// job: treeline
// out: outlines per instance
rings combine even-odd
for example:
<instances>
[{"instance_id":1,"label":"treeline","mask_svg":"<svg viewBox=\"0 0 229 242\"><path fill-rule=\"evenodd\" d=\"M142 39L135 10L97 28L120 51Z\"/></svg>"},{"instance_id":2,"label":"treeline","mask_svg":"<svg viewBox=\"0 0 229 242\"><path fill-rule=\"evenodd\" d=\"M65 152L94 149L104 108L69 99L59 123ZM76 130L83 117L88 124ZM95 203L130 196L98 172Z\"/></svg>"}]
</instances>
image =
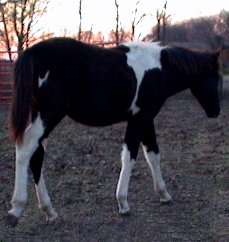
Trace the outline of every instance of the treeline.
<instances>
[{"instance_id":1,"label":"treeline","mask_svg":"<svg viewBox=\"0 0 229 242\"><path fill-rule=\"evenodd\" d=\"M167 22L165 26L161 23L160 29L164 28L163 35L165 36L158 36L158 27L157 25L152 28L152 32L143 39L150 41L161 41L162 39L166 43L171 43L176 42L183 43L192 42L194 46L195 43L201 47L207 46L213 48L221 48L225 45L228 45L229 39L229 11L222 10L218 15L207 17L201 17L183 21L178 23L174 24Z\"/></svg>"},{"instance_id":2,"label":"treeline","mask_svg":"<svg viewBox=\"0 0 229 242\"><path fill-rule=\"evenodd\" d=\"M197 43L199 47L202 44L212 48L221 48L224 44L229 42L229 11L222 10L218 15L207 17L203 17L189 20L174 24L171 23L172 17L168 12L167 7L167 0L161 9L152 9L152 15L156 23L151 32L145 37L141 35L141 39L147 41L160 41L164 44L173 42L186 43L188 42ZM47 8L51 0L0 0L0 49L8 51L8 59L12 61L14 58L13 54L15 50L19 53L24 49L41 40L53 37L55 33L45 32L41 29L37 29L37 24L42 16L48 11ZM82 23L87 16L83 16L83 0L76 0L79 5L79 13L76 12L76 17L79 16L79 27L74 34L69 34L67 29L63 32L63 36L70 36L82 41L91 43L109 41L119 43L136 39L140 39L136 34L140 24L148 14L138 12L140 8L141 0L136 0L136 4L130 10L132 13L132 18L128 29L124 29L121 23L120 9L121 1L114 0L114 11L116 11L114 22L114 27L105 38L103 32L95 33L92 28L86 31L82 28Z\"/></svg>"},{"instance_id":3,"label":"treeline","mask_svg":"<svg viewBox=\"0 0 229 242\"><path fill-rule=\"evenodd\" d=\"M163 44L174 43L192 43L194 47L203 48L213 48L211 49L221 48L226 45L227 47L229 43L229 11L222 10L219 14L213 16L205 17L194 18L189 20L185 20L179 23L171 24L168 19L168 22L162 21L160 25L156 24L148 35L142 38L143 41L160 41L165 43ZM105 41L104 36L102 32L97 33L93 33L93 29L88 31L81 31L81 40L85 42L100 42ZM133 36L132 31L125 31L121 26L118 32L119 36L118 38L120 42L128 41L132 40ZM117 41L117 31L111 30L106 40L107 41Z\"/></svg>"}]
</instances>

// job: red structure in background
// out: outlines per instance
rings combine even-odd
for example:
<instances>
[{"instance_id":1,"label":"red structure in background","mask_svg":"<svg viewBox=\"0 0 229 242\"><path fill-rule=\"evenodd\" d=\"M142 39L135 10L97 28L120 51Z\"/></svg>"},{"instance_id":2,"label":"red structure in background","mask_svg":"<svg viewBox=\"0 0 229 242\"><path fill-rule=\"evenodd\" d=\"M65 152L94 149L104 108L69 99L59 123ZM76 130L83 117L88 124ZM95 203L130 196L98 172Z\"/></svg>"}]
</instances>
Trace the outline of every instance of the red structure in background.
<instances>
[{"instance_id":1,"label":"red structure in background","mask_svg":"<svg viewBox=\"0 0 229 242\"><path fill-rule=\"evenodd\" d=\"M12 78L12 73L14 62L12 62L6 59L1 59L0 62L0 106L3 105L8 105L10 102L12 98L12 94L13 90L12 89L13 85ZM6 53L3 52L0 52L0 56L1 56Z\"/></svg>"},{"instance_id":2,"label":"red structure in background","mask_svg":"<svg viewBox=\"0 0 229 242\"><path fill-rule=\"evenodd\" d=\"M0 106L5 105L9 105L12 99L13 89L13 81L12 77L13 71L14 61L9 61L8 58L8 53L4 51L0 51ZM105 47L114 46L118 44L116 41L110 41L108 42L96 42L92 44L100 46ZM15 60L17 57L18 53L16 52L12 52L13 59Z\"/></svg>"}]
</instances>

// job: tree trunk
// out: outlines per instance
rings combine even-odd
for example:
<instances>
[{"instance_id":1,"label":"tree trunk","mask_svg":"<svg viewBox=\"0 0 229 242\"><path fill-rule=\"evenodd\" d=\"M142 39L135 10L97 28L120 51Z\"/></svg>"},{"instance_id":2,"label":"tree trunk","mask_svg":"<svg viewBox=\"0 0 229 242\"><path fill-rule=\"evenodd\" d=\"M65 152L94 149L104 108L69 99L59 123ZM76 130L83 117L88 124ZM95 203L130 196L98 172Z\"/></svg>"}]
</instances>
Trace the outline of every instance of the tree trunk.
<instances>
[{"instance_id":1,"label":"tree trunk","mask_svg":"<svg viewBox=\"0 0 229 242\"><path fill-rule=\"evenodd\" d=\"M5 38L6 46L10 62L12 62L12 58L11 47L9 37L7 26L7 23L6 22L4 9L2 4L0 4L0 9L2 17L2 19L4 27Z\"/></svg>"},{"instance_id":2,"label":"tree trunk","mask_svg":"<svg viewBox=\"0 0 229 242\"><path fill-rule=\"evenodd\" d=\"M115 0L116 12L116 26L115 35L116 41L116 45L118 45L120 40L119 39L119 6L117 0Z\"/></svg>"}]
</instances>

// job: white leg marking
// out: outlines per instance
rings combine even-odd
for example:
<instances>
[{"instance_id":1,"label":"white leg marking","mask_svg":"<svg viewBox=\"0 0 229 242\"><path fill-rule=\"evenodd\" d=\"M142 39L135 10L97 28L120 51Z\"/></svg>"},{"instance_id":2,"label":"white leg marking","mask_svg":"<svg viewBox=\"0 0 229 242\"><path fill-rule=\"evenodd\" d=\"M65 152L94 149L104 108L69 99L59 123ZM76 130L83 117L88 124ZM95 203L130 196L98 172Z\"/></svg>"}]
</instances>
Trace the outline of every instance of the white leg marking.
<instances>
[{"instance_id":1,"label":"white leg marking","mask_svg":"<svg viewBox=\"0 0 229 242\"><path fill-rule=\"evenodd\" d=\"M57 214L53 208L46 188L44 178L42 172L41 173L40 179L38 185L37 184L35 185L37 197L38 203L39 208L43 210L45 212L46 216L46 220L50 222L55 220L57 218Z\"/></svg>"},{"instance_id":2,"label":"white leg marking","mask_svg":"<svg viewBox=\"0 0 229 242\"><path fill-rule=\"evenodd\" d=\"M160 159L161 161L160 154L155 154L152 150L151 152L147 152L147 150L145 146L143 146L144 154L147 162L151 170L154 181L154 188L156 193L160 195L161 201L162 202L167 202L171 200L171 197L167 191L165 183L162 177L160 165Z\"/></svg>"},{"instance_id":3,"label":"white leg marking","mask_svg":"<svg viewBox=\"0 0 229 242\"><path fill-rule=\"evenodd\" d=\"M48 77L50 73L50 71L47 71L44 77L43 78L39 77L38 80L39 88L42 86L45 81L47 81Z\"/></svg>"},{"instance_id":4,"label":"white leg marking","mask_svg":"<svg viewBox=\"0 0 229 242\"><path fill-rule=\"evenodd\" d=\"M42 145L44 149L45 153L47 150L47 138L42 141Z\"/></svg>"},{"instance_id":5,"label":"white leg marking","mask_svg":"<svg viewBox=\"0 0 229 242\"><path fill-rule=\"evenodd\" d=\"M120 214L124 214L128 212L130 209L127 201L129 182L130 178L132 169L135 162L135 160L131 160L130 153L128 149L126 144L124 144L123 147L121 162L122 160L122 166L119 178L116 192L116 196L119 208L119 212Z\"/></svg>"},{"instance_id":6,"label":"white leg marking","mask_svg":"<svg viewBox=\"0 0 229 242\"><path fill-rule=\"evenodd\" d=\"M18 218L20 217L26 204L28 195L27 194L27 188L28 168L30 159L37 148L38 146L38 142L39 138L43 135L44 131L44 129L42 121L40 117L40 115L38 115L35 121L28 126L24 133L23 140L21 144L16 144L16 152L15 183L13 197L11 201L12 207L12 208L9 212L9 213Z\"/></svg>"}]
</instances>

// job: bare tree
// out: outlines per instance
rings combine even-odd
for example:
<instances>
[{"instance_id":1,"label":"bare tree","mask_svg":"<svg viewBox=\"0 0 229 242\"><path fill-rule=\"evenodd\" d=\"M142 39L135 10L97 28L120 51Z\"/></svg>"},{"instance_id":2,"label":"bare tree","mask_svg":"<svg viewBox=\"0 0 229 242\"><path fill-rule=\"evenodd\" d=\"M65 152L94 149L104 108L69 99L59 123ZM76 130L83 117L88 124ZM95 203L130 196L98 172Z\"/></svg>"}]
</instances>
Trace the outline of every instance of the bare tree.
<instances>
[{"instance_id":1,"label":"bare tree","mask_svg":"<svg viewBox=\"0 0 229 242\"><path fill-rule=\"evenodd\" d=\"M172 16L170 15L168 15L167 12L167 0L164 5L162 10L157 9L156 15L157 23L157 41L161 41L162 43L163 45L165 41L166 27L166 26L170 17ZM161 25L162 27L162 34L161 31Z\"/></svg>"},{"instance_id":2,"label":"bare tree","mask_svg":"<svg viewBox=\"0 0 229 242\"><path fill-rule=\"evenodd\" d=\"M82 0L79 0L79 22L78 35L78 39L80 42L82 35L81 37L82 33Z\"/></svg>"},{"instance_id":3,"label":"bare tree","mask_svg":"<svg viewBox=\"0 0 229 242\"><path fill-rule=\"evenodd\" d=\"M169 21L166 24L166 33L164 41L168 43L175 42L180 45L188 45L194 48L210 48L214 49L221 48L226 48L229 38L229 13L225 11L221 11L218 15L214 15L206 17L202 17L194 18L188 20L184 20L181 22L172 25ZM158 33L157 32L158 29L156 25L152 28L152 32L145 37L145 40L152 41L157 40Z\"/></svg>"},{"instance_id":4,"label":"bare tree","mask_svg":"<svg viewBox=\"0 0 229 242\"><path fill-rule=\"evenodd\" d=\"M17 45L17 50L19 53L25 48L27 48L34 37L35 32L34 34L33 30L39 19L46 11L49 1L50 0L4 0L6 1L1 1L0 6L0 23L1 21L5 29L1 32L2 34L2 40L4 41L7 50L9 54L9 58L11 59L11 50L10 46L14 46Z\"/></svg>"},{"instance_id":5,"label":"bare tree","mask_svg":"<svg viewBox=\"0 0 229 242\"><path fill-rule=\"evenodd\" d=\"M10 44L9 33L7 26L7 22L4 11L4 4L6 3L0 3L0 7L1 19L2 24L3 22L4 29L5 30L1 31L1 38L2 36L5 43L7 51L9 56L9 60L12 61L11 46Z\"/></svg>"},{"instance_id":6,"label":"bare tree","mask_svg":"<svg viewBox=\"0 0 229 242\"><path fill-rule=\"evenodd\" d=\"M161 14L162 16L161 11L160 13L158 8L156 12L157 26L157 41L160 41L160 34L161 20L162 17Z\"/></svg>"},{"instance_id":7,"label":"bare tree","mask_svg":"<svg viewBox=\"0 0 229 242\"><path fill-rule=\"evenodd\" d=\"M171 16L172 15L167 14L167 1L166 1L163 8L162 13L162 27L163 25L162 32L162 39L161 39L163 46L165 43L166 28L168 23L168 22Z\"/></svg>"},{"instance_id":8,"label":"bare tree","mask_svg":"<svg viewBox=\"0 0 229 242\"><path fill-rule=\"evenodd\" d=\"M120 43L119 34L119 30L120 26L119 28L120 23L119 16L119 5L117 0L115 0L116 14L116 21L115 36L115 40L118 46L119 41Z\"/></svg>"},{"instance_id":9,"label":"bare tree","mask_svg":"<svg viewBox=\"0 0 229 242\"><path fill-rule=\"evenodd\" d=\"M93 41L93 36L94 38L93 34L92 27L91 25L91 29L87 31L81 31L81 41L88 43L92 43Z\"/></svg>"},{"instance_id":10,"label":"bare tree","mask_svg":"<svg viewBox=\"0 0 229 242\"><path fill-rule=\"evenodd\" d=\"M128 31L124 31L126 30L122 27L121 26L119 11L119 5L117 0L115 0L116 14L116 25L115 30L112 29L109 35L110 42L111 41L115 41L116 45L118 45L122 42L129 40L130 40L131 36L130 32Z\"/></svg>"},{"instance_id":11,"label":"bare tree","mask_svg":"<svg viewBox=\"0 0 229 242\"><path fill-rule=\"evenodd\" d=\"M117 44L115 45L119 45L119 43L120 43L128 41L131 39L131 32L129 31L125 31L125 29L121 27L118 32L119 40L119 42L117 42L116 35L117 34L116 31L112 30L110 31L109 36L109 41L114 42Z\"/></svg>"},{"instance_id":12,"label":"bare tree","mask_svg":"<svg viewBox=\"0 0 229 242\"><path fill-rule=\"evenodd\" d=\"M93 43L99 43L104 42L105 36L104 38L104 34L100 31L99 32L93 35Z\"/></svg>"},{"instance_id":13,"label":"bare tree","mask_svg":"<svg viewBox=\"0 0 229 242\"><path fill-rule=\"evenodd\" d=\"M131 40L133 40L135 36L135 31L138 24L143 20L146 15L145 13L143 14L137 19L138 7L139 2L140 4L140 0L138 0L136 3L135 8L133 12L133 20L131 22Z\"/></svg>"},{"instance_id":14,"label":"bare tree","mask_svg":"<svg viewBox=\"0 0 229 242\"><path fill-rule=\"evenodd\" d=\"M219 13L218 18L218 20L216 25L215 28L216 32L221 35L224 36L225 40L229 41L229 11L223 10Z\"/></svg>"}]
</instances>

